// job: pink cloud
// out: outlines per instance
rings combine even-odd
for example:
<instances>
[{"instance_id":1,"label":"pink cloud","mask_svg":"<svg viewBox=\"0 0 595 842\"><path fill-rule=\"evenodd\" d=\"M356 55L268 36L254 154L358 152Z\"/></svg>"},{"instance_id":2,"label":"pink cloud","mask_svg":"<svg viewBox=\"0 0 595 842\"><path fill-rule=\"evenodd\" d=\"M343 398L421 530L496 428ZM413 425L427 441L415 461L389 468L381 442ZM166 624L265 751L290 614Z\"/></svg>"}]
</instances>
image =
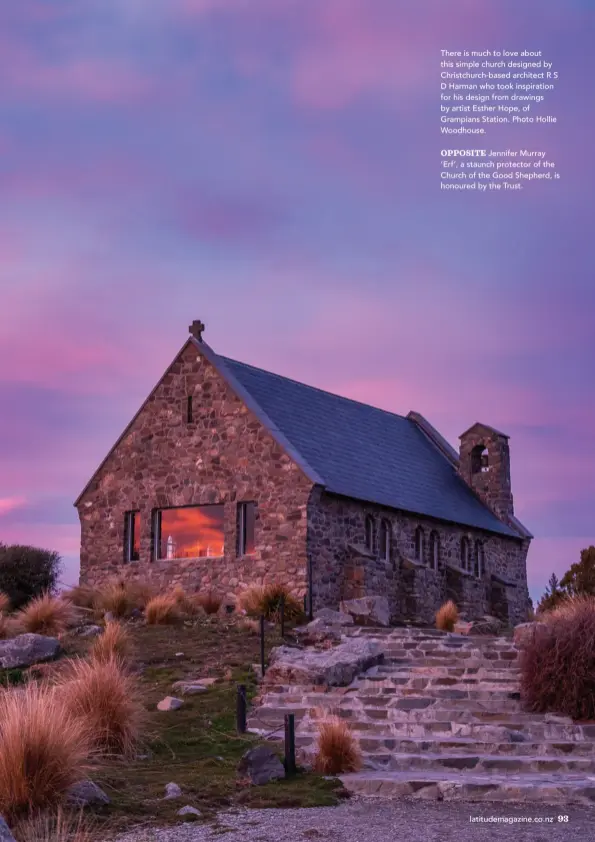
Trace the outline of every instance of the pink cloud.
<instances>
[{"instance_id":1,"label":"pink cloud","mask_svg":"<svg viewBox=\"0 0 595 842\"><path fill-rule=\"evenodd\" d=\"M20 508L26 504L26 499L23 497L11 497L7 498L0 498L0 516L7 514L15 510L16 509Z\"/></svg>"}]
</instances>

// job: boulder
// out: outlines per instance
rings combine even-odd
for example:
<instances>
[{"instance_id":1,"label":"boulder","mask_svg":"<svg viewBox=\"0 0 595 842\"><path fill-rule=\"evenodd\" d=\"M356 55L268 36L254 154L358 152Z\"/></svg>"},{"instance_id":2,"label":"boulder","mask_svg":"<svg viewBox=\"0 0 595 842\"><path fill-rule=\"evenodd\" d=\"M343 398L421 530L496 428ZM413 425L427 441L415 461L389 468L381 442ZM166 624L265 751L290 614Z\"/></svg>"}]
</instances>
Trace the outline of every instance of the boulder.
<instances>
[{"instance_id":1,"label":"boulder","mask_svg":"<svg viewBox=\"0 0 595 842\"><path fill-rule=\"evenodd\" d=\"M66 795L66 802L68 806L73 807L100 806L108 805L110 800L106 793L96 784L90 780L83 780L71 786Z\"/></svg>"},{"instance_id":2,"label":"boulder","mask_svg":"<svg viewBox=\"0 0 595 842\"><path fill-rule=\"evenodd\" d=\"M501 634L505 628L505 624L500 620L493 616L487 615L471 621L471 628L468 634L475 635L492 635L497 636Z\"/></svg>"},{"instance_id":3,"label":"boulder","mask_svg":"<svg viewBox=\"0 0 595 842\"><path fill-rule=\"evenodd\" d=\"M157 704L157 709L161 711L173 711L177 710L182 707L184 703L183 700L173 697L167 696Z\"/></svg>"},{"instance_id":4,"label":"boulder","mask_svg":"<svg viewBox=\"0 0 595 842\"><path fill-rule=\"evenodd\" d=\"M284 767L279 758L271 748L264 746L260 746L248 750L243 756L238 765L237 769L239 774L250 779L251 783L255 785L262 785L267 783L284 777L285 773Z\"/></svg>"},{"instance_id":5,"label":"boulder","mask_svg":"<svg viewBox=\"0 0 595 842\"><path fill-rule=\"evenodd\" d=\"M178 784L171 782L166 785L165 790L165 794L164 799L167 800L175 799L181 797L182 791Z\"/></svg>"},{"instance_id":6,"label":"boulder","mask_svg":"<svg viewBox=\"0 0 595 842\"><path fill-rule=\"evenodd\" d=\"M80 627L77 631L77 634L81 637L85 638L94 637L101 635L103 631L102 626L91 624Z\"/></svg>"},{"instance_id":7,"label":"boulder","mask_svg":"<svg viewBox=\"0 0 595 842\"><path fill-rule=\"evenodd\" d=\"M60 653L60 644L57 639L37 634L27 633L8 640L0 641L0 668L7 669L27 667L37 663L54 659Z\"/></svg>"},{"instance_id":8,"label":"boulder","mask_svg":"<svg viewBox=\"0 0 595 842\"><path fill-rule=\"evenodd\" d=\"M354 619L350 614L342 611L337 611L330 608L323 608L315 613L315 617L313 621L322 620L325 624L333 626L345 626L354 624Z\"/></svg>"},{"instance_id":9,"label":"boulder","mask_svg":"<svg viewBox=\"0 0 595 842\"><path fill-rule=\"evenodd\" d=\"M342 637L340 627L328 625L326 621L322 618L317 618L311 622L306 626L296 628L294 632L296 638L301 645L310 646L332 646L341 642Z\"/></svg>"},{"instance_id":10,"label":"boulder","mask_svg":"<svg viewBox=\"0 0 595 842\"><path fill-rule=\"evenodd\" d=\"M472 623L463 620L459 620L459 621L455 623L453 630L455 634L466 635L471 634Z\"/></svg>"},{"instance_id":11,"label":"boulder","mask_svg":"<svg viewBox=\"0 0 595 842\"><path fill-rule=\"evenodd\" d=\"M325 650L299 649L286 646L278 647L272 651L265 677L267 683L343 686L350 684L354 677L365 670L382 662L384 658L381 645L377 642L358 637L343 639L340 644L333 648Z\"/></svg>"},{"instance_id":12,"label":"boulder","mask_svg":"<svg viewBox=\"0 0 595 842\"><path fill-rule=\"evenodd\" d=\"M197 819L201 817L201 812L196 808L190 805L186 805L177 811L177 815L181 817L187 817L187 819L192 820L192 818Z\"/></svg>"},{"instance_id":13,"label":"boulder","mask_svg":"<svg viewBox=\"0 0 595 842\"><path fill-rule=\"evenodd\" d=\"M0 814L0 842L16 842L16 841L4 819Z\"/></svg>"},{"instance_id":14,"label":"boulder","mask_svg":"<svg viewBox=\"0 0 595 842\"><path fill-rule=\"evenodd\" d=\"M340 612L350 614L357 625L371 625L390 626L390 613L388 599L382 596L367 596L361 598L344 601L340 603Z\"/></svg>"},{"instance_id":15,"label":"boulder","mask_svg":"<svg viewBox=\"0 0 595 842\"><path fill-rule=\"evenodd\" d=\"M518 647L522 647L532 642L537 635L547 635L549 630L546 624L541 622L527 622L516 626L513 633L514 642Z\"/></svg>"}]
</instances>

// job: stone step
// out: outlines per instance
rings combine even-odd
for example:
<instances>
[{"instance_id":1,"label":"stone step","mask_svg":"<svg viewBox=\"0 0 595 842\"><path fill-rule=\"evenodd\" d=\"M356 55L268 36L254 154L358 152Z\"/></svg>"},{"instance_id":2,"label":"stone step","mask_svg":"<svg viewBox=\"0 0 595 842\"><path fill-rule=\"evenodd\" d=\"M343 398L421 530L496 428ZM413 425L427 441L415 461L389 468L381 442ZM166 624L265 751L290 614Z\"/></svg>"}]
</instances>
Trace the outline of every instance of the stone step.
<instances>
[{"instance_id":1,"label":"stone step","mask_svg":"<svg viewBox=\"0 0 595 842\"><path fill-rule=\"evenodd\" d=\"M484 755L565 757L570 756L592 757L595 761L595 744L591 742L567 741L545 741L539 742L526 740L525 735L518 731L510 731L517 739L487 741L478 739L453 737L438 739L400 739L395 737L377 736L361 736L358 742L364 755L373 759L377 757L384 758L388 752L395 752L399 754L409 754L416 753L421 755L449 753L454 755L470 753ZM313 730L308 733L296 733L296 746L303 749L314 749L318 735ZM519 737L524 742L516 742Z\"/></svg>"},{"instance_id":2,"label":"stone step","mask_svg":"<svg viewBox=\"0 0 595 842\"><path fill-rule=\"evenodd\" d=\"M463 754L442 752L438 753L407 753L387 752L383 754L365 755L364 765L368 768L392 771L454 769L490 773L507 772L521 774L536 772L552 772L593 774L595 783L595 757L551 756L513 756L507 755L471 753Z\"/></svg>"},{"instance_id":3,"label":"stone step","mask_svg":"<svg viewBox=\"0 0 595 842\"><path fill-rule=\"evenodd\" d=\"M382 772L365 771L340 776L346 789L359 796L393 798L412 797L430 800L456 800L502 802L526 802L548 804L579 804L592 805L595 801L595 776L552 773L534 773L523 775L501 774L490 772L481 772L446 770L420 771Z\"/></svg>"}]
</instances>

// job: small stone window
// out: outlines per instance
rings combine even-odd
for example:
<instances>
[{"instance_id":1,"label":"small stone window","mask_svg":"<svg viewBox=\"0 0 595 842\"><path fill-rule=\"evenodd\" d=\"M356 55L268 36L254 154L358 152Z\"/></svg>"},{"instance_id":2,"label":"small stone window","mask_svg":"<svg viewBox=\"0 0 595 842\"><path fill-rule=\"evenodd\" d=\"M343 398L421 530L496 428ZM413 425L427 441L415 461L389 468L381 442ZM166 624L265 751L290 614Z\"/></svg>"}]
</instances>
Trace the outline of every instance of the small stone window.
<instances>
[{"instance_id":1,"label":"small stone window","mask_svg":"<svg viewBox=\"0 0 595 842\"><path fill-rule=\"evenodd\" d=\"M430 535L430 565L433 570L437 571L440 566L440 541L438 532L434 530Z\"/></svg>"},{"instance_id":2,"label":"small stone window","mask_svg":"<svg viewBox=\"0 0 595 842\"><path fill-rule=\"evenodd\" d=\"M138 561L140 558L140 511L127 511L125 515L124 542L124 562Z\"/></svg>"},{"instance_id":3,"label":"small stone window","mask_svg":"<svg viewBox=\"0 0 595 842\"><path fill-rule=\"evenodd\" d=\"M470 551L469 540L467 536L463 536L461 540L460 551L460 566L463 571L469 571L470 567Z\"/></svg>"},{"instance_id":4,"label":"small stone window","mask_svg":"<svg viewBox=\"0 0 595 842\"><path fill-rule=\"evenodd\" d=\"M238 556L250 555L255 552L255 532L256 506L254 502L238 502L237 533L237 552Z\"/></svg>"},{"instance_id":5,"label":"small stone window","mask_svg":"<svg viewBox=\"0 0 595 842\"><path fill-rule=\"evenodd\" d=\"M483 545L481 541L476 541L475 548L475 574L476 578L481 579L484 574L485 565L484 554L484 549Z\"/></svg>"},{"instance_id":6,"label":"small stone window","mask_svg":"<svg viewBox=\"0 0 595 842\"><path fill-rule=\"evenodd\" d=\"M372 553L374 552L375 526L374 518L370 515L367 515L365 519L365 545L367 550Z\"/></svg>"},{"instance_id":7,"label":"small stone window","mask_svg":"<svg viewBox=\"0 0 595 842\"><path fill-rule=\"evenodd\" d=\"M471 468L472 474L483 473L487 472L489 469L489 457L487 449L484 444L478 444L471 452Z\"/></svg>"},{"instance_id":8,"label":"small stone window","mask_svg":"<svg viewBox=\"0 0 595 842\"><path fill-rule=\"evenodd\" d=\"M193 399L191 395L187 396L186 415L186 422L189 424L193 423Z\"/></svg>"},{"instance_id":9,"label":"small stone window","mask_svg":"<svg viewBox=\"0 0 595 842\"><path fill-rule=\"evenodd\" d=\"M415 559L425 564L425 539L423 527L419 526L416 530L415 535Z\"/></svg>"},{"instance_id":10,"label":"small stone window","mask_svg":"<svg viewBox=\"0 0 595 842\"><path fill-rule=\"evenodd\" d=\"M385 519L383 519L380 524L380 532L379 547L380 557L384 560L389 561L391 554L391 525L389 521Z\"/></svg>"}]
</instances>

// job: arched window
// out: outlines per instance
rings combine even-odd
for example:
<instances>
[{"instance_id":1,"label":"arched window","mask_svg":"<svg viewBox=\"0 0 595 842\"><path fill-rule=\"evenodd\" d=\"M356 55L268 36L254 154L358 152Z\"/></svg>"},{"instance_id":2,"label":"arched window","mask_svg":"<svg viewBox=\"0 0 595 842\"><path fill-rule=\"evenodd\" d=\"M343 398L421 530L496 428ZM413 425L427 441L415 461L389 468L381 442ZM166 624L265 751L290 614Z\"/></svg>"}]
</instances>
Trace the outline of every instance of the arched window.
<instances>
[{"instance_id":1,"label":"arched window","mask_svg":"<svg viewBox=\"0 0 595 842\"><path fill-rule=\"evenodd\" d=\"M476 578L480 579L483 577L485 565L484 564L484 550L483 545L481 541L476 541L475 548L475 574Z\"/></svg>"},{"instance_id":2,"label":"arched window","mask_svg":"<svg viewBox=\"0 0 595 842\"><path fill-rule=\"evenodd\" d=\"M371 515L367 515L365 521L365 546L372 554L374 551L375 524L374 519Z\"/></svg>"},{"instance_id":3,"label":"arched window","mask_svg":"<svg viewBox=\"0 0 595 842\"><path fill-rule=\"evenodd\" d=\"M464 535L461 540L460 553L460 561L461 569L465 571L469 571L470 557L469 539Z\"/></svg>"},{"instance_id":4,"label":"arched window","mask_svg":"<svg viewBox=\"0 0 595 842\"><path fill-rule=\"evenodd\" d=\"M379 549L380 557L386 561L390 560L391 550L391 523L385 519L383 519L380 524Z\"/></svg>"},{"instance_id":5,"label":"arched window","mask_svg":"<svg viewBox=\"0 0 595 842\"><path fill-rule=\"evenodd\" d=\"M478 444L471 450L471 468L472 474L483 473L489 470L489 458L487 448L482 444Z\"/></svg>"},{"instance_id":6,"label":"arched window","mask_svg":"<svg viewBox=\"0 0 595 842\"><path fill-rule=\"evenodd\" d=\"M440 542L438 533L436 531L432 531L430 535L430 565L433 570L438 571L440 564Z\"/></svg>"},{"instance_id":7,"label":"arched window","mask_svg":"<svg viewBox=\"0 0 595 842\"><path fill-rule=\"evenodd\" d=\"M424 533L423 529L420 525L416 530L415 535L415 556L418 561L425 563L425 554L424 537Z\"/></svg>"}]
</instances>

